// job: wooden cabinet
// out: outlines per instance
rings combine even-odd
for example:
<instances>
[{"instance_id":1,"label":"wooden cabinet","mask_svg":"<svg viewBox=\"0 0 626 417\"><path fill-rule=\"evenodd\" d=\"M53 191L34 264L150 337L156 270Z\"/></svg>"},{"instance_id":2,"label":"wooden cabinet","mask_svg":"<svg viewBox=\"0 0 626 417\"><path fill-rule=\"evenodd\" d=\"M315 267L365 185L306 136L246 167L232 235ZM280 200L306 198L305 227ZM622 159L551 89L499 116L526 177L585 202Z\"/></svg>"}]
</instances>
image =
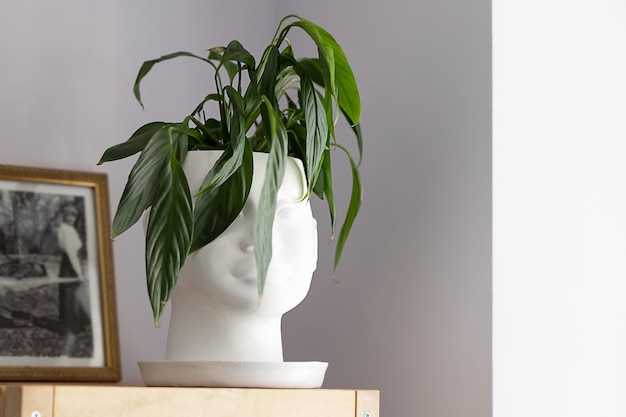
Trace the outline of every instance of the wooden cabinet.
<instances>
[{"instance_id":1,"label":"wooden cabinet","mask_svg":"<svg viewBox=\"0 0 626 417\"><path fill-rule=\"evenodd\" d=\"M108 417L112 416L135 417L338 417L379 417L379 392L372 390L283 389L200 388L170 388L110 385L36 384L9 384L0 386L0 417Z\"/></svg>"}]
</instances>

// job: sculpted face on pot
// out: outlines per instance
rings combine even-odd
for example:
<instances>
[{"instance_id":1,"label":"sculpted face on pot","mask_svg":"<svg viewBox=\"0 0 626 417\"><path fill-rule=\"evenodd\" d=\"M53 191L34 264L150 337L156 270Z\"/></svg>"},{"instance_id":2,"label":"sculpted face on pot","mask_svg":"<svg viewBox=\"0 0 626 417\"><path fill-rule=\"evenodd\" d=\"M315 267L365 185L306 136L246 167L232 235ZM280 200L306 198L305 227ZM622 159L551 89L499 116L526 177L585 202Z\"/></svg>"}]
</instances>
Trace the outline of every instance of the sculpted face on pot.
<instances>
[{"instance_id":1,"label":"sculpted face on pot","mask_svg":"<svg viewBox=\"0 0 626 417\"><path fill-rule=\"evenodd\" d=\"M308 200L300 201L306 189L303 171L298 161L289 158L283 182L279 190L273 230L273 251L262 301L258 301L258 288L253 236L254 223L264 176L267 154L255 154L253 183L248 200L241 213L225 232L209 244L188 257L180 275L174 295L174 303L183 295L194 303L214 306L219 309L234 310L242 313L253 312L257 314L272 316L284 314L302 301L308 292L317 261L317 226ZM197 189L202 179L186 166L187 174L192 191Z\"/></svg>"}]
</instances>

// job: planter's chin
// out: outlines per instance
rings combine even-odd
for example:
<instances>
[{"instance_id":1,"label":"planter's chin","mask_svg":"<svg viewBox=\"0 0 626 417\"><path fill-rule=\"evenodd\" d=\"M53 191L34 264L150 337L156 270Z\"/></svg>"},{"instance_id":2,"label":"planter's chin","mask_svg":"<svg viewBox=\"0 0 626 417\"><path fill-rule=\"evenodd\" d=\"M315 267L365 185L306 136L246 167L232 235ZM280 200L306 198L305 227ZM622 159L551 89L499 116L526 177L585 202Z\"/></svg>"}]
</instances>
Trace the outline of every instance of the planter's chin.
<instances>
[{"instance_id":1,"label":"planter's chin","mask_svg":"<svg viewBox=\"0 0 626 417\"><path fill-rule=\"evenodd\" d=\"M317 261L317 226L308 200L301 200L307 188L304 172L299 160L289 158L284 179L278 193L273 232L273 251L262 299L258 298L258 283L253 241L253 228L268 155L264 153L255 153L253 183L248 200L240 215L223 234L188 257L182 270L172 298L172 309L166 355L166 360L177 361L248 362L282 362L281 316L300 303L308 292ZM188 154L184 167L192 193L198 189L208 170L221 154L217 151L195 151Z\"/></svg>"}]
</instances>

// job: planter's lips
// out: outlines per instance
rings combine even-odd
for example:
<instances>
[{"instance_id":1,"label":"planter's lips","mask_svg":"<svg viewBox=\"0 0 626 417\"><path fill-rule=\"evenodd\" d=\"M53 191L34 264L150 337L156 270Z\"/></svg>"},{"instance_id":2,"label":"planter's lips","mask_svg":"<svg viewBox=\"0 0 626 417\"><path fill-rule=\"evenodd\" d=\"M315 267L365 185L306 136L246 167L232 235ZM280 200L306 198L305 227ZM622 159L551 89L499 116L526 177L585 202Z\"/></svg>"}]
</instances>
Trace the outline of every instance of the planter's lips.
<instances>
[{"instance_id":1,"label":"planter's lips","mask_svg":"<svg viewBox=\"0 0 626 417\"><path fill-rule=\"evenodd\" d=\"M258 279L258 274L256 264L254 257L250 257L249 259L246 259L239 262L232 268L231 273L234 277L244 282L251 283L256 283Z\"/></svg>"}]
</instances>

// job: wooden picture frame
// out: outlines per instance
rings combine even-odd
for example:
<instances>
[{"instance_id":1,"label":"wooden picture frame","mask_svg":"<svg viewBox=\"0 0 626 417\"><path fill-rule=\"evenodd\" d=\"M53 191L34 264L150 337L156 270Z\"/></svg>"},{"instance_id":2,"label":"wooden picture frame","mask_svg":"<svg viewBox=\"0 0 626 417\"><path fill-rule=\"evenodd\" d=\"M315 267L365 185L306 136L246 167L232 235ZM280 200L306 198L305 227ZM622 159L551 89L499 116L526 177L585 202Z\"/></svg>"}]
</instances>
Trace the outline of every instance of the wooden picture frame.
<instances>
[{"instance_id":1,"label":"wooden picture frame","mask_svg":"<svg viewBox=\"0 0 626 417\"><path fill-rule=\"evenodd\" d=\"M0 381L56 381L117 382L121 377L110 224L107 179L106 174L0 165Z\"/></svg>"}]
</instances>

